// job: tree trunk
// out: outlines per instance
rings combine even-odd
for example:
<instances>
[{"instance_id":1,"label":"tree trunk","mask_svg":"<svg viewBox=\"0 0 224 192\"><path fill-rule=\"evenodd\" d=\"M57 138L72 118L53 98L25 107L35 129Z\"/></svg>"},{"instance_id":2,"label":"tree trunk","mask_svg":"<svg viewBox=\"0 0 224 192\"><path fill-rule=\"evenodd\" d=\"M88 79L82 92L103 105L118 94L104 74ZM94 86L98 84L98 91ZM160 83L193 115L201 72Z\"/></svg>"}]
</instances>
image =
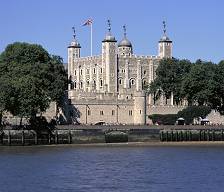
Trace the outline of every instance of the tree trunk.
<instances>
[{"instance_id":1,"label":"tree trunk","mask_svg":"<svg viewBox=\"0 0 224 192\"><path fill-rule=\"evenodd\" d=\"M20 125L18 126L22 127L22 123L23 117L21 117L20 120Z\"/></svg>"}]
</instances>

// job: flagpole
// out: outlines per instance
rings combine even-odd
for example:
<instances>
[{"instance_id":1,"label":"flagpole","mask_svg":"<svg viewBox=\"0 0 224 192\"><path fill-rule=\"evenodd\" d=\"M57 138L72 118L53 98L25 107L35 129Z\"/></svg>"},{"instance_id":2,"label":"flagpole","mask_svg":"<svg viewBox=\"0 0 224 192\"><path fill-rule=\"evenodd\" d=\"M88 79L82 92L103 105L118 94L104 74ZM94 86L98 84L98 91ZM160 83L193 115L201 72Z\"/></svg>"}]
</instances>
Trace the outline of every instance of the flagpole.
<instances>
[{"instance_id":1,"label":"flagpole","mask_svg":"<svg viewBox=\"0 0 224 192\"><path fill-rule=\"evenodd\" d=\"M92 42L93 44L92 40L93 42L92 31L93 33L92 27L93 23L92 22L90 28L91 26L91 35L90 33L91 37L90 40L91 38L91 57L92 55L92 45L93 47Z\"/></svg>"}]
</instances>

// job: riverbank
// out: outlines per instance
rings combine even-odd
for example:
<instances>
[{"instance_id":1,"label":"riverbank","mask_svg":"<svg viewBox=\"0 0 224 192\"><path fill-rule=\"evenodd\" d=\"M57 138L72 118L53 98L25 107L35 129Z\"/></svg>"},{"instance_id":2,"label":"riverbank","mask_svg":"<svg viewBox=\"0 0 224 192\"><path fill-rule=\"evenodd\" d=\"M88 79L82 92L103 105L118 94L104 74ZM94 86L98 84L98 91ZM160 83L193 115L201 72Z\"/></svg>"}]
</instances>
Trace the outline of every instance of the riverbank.
<instances>
[{"instance_id":1,"label":"riverbank","mask_svg":"<svg viewBox=\"0 0 224 192\"><path fill-rule=\"evenodd\" d=\"M101 147L105 148L110 147L122 147L120 148L127 147L224 147L224 141L218 141L210 142L206 141L194 142L161 142L157 141L159 142L137 142L117 143L91 143L83 144L63 144L57 145L53 144L49 145L36 145L18 146L9 146L3 145L5 146L0 146L0 150L3 149L10 148L14 149L25 148L43 148L41 147L48 148L65 148L63 147L70 148L84 148Z\"/></svg>"},{"instance_id":2,"label":"riverbank","mask_svg":"<svg viewBox=\"0 0 224 192\"><path fill-rule=\"evenodd\" d=\"M104 145L106 143L127 143L136 143L150 143L146 145L152 145L152 143L187 143L205 143L224 142L224 128L220 126L159 126L155 127L135 126L119 126L115 127L111 126L85 127L80 126L76 127L67 126L60 129L57 127L53 130L47 130L39 132L38 133L34 130L25 130L7 129L0 131L0 145L16 146L17 145L23 146L34 145L59 145L68 144L72 145L85 144L89 144L91 145L96 143Z\"/></svg>"}]
</instances>

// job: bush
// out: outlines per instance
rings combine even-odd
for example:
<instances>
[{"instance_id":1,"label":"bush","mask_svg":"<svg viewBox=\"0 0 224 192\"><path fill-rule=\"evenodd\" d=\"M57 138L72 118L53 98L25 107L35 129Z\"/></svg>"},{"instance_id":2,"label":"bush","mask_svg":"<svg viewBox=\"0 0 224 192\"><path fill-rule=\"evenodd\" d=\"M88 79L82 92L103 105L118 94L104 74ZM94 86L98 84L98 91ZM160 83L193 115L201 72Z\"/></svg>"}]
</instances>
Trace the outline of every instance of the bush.
<instances>
[{"instance_id":1,"label":"bush","mask_svg":"<svg viewBox=\"0 0 224 192\"><path fill-rule=\"evenodd\" d=\"M177 118L182 117L185 119L185 123L187 124L191 124L193 123L193 119L196 118L200 118L198 117L204 118L211 112L211 108L207 106L190 106L186 108L181 111L179 111L177 115L179 117Z\"/></svg>"},{"instance_id":2,"label":"bush","mask_svg":"<svg viewBox=\"0 0 224 192\"><path fill-rule=\"evenodd\" d=\"M158 124L167 125L174 125L177 119L177 114L163 114L165 115L159 114L155 114L147 116L152 120L153 124L158 123Z\"/></svg>"}]
</instances>

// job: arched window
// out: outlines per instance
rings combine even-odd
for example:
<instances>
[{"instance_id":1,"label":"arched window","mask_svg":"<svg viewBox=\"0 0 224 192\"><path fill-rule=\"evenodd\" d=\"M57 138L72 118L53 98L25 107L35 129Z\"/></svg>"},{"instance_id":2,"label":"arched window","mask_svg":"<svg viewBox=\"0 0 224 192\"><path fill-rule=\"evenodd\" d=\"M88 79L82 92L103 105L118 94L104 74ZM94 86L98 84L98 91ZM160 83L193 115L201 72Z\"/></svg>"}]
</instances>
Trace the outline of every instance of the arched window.
<instances>
[{"instance_id":1,"label":"arched window","mask_svg":"<svg viewBox=\"0 0 224 192\"><path fill-rule=\"evenodd\" d=\"M119 85L122 85L122 79L120 77L119 81Z\"/></svg>"},{"instance_id":2,"label":"arched window","mask_svg":"<svg viewBox=\"0 0 224 192\"><path fill-rule=\"evenodd\" d=\"M75 90L77 88L77 84L75 80L74 85Z\"/></svg>"},{"instance_id":3,"label":"arched window","mask_svg":"<svg viewBox=\"0 0 224 192\"><path fill-rule=\"evenodd\" d=\"M129 82L129 88L131 88L134 84L135 86L135 79L130 79Z\"/></svg>"},{"instance_id":4,"label":"arched window","mask_svg":"<svg viewBox=\"0 0 224 192\"><path fill-rule=\"evenodd\" d=\"M83 82L80 82L80 87L82 90L83 86Z\"/></svg>"}]
</instances>

